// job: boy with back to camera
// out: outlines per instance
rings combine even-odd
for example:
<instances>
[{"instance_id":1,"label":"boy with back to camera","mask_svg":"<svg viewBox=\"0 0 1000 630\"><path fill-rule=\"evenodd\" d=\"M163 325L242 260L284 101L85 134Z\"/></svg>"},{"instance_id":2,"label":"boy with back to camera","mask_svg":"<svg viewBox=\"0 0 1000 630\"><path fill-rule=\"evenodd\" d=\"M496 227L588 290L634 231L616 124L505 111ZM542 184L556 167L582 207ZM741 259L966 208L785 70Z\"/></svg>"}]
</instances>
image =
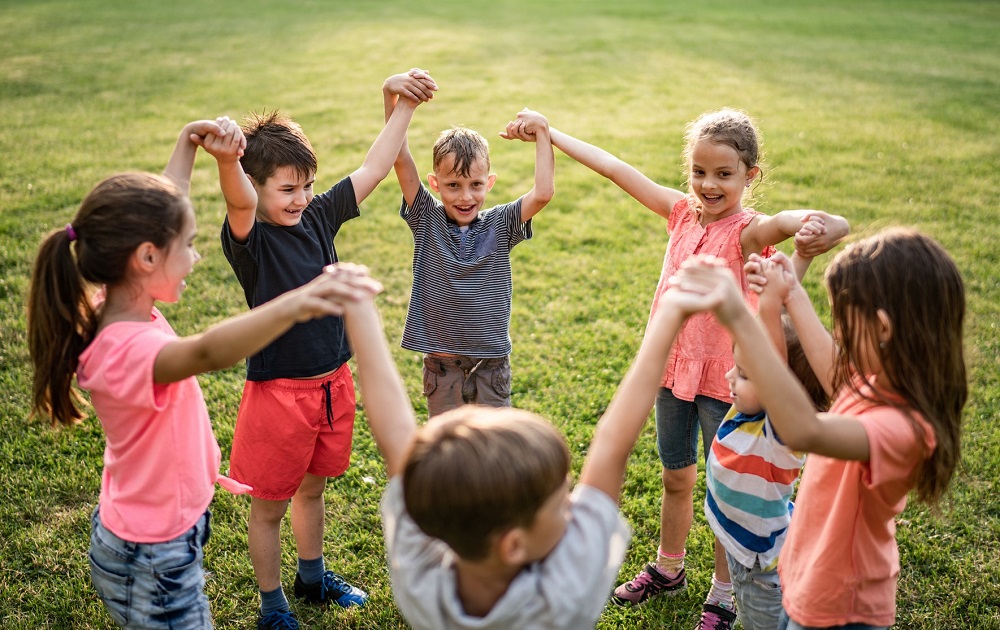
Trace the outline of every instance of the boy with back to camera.
<instances>
[{"instance_id":1,"label":"boy with back to camera","mask_svg":"<svg viewBox=\"0 0 1000 630\"><path fill-rule=\"evenodd\" d=\"M429 417L470 402L498 408L510 406L511 377L509 356L512 348L509 332L512 297L510 250L532 235L531 219L551 200L554 192L554 158L546 119L536 112L523 110L514 123L523 139L536 141L536 161L533 188L518 200L483 210L487 194L496 182L496 174L490 172L489 144L479 133L461 126L442 131L433 148L433 172L427 175L428 186L442 198L438 202L423 185L405 139L394 166L404 196L400 212L414 235L413 282L401 346L424 354L423 382ZM393 112L400 94L398 75L385 82L383 93L387 120ZM514 137L505 131L501 137Z\"/></svg>"},{"instance_id":2,"label":"boy with back to camera","mask_svg":"<svg viewBox=\"0 0 1000 630\"><path fill-rule=\"evenodd\" d=\"M415 629L593 628L614 585L631 533L617 506L629 456L650 413L667 356L680 327L692 311L704 307L702 296L680 291L666 293L634 361L597 427L576 488L571 490L568 478L570 458L564 438L549 422L527 411L467 405L434 418L420 429L380 327L370 279L363 270L344 264L337 268L338 277L355 288L344 294L344 317L356 360L361 393L373 436L385 458L389 481L382 502L383 525L394 595L403 616Z\"/></svg>"},{"instance_id":3,"label":"boy with back to camera","mask_svg":"<svg viewBox=\"0 0 1000 630\"><path fill-rule=\"evenodd\" d=\"M332 602L342 607L365 605L367 594L326 568L323 554L324 492L327 477L341 476L349 464L355 411L354 385L347 362L351 354L340 317L327 317L296 326L247 361L247 378L238 414L231 457L231 476L253 487L248 528L249 551L261 598L258 629L299 627L281 587L280 525L291 499L291 524L298 556L294 595L316 605ZM404 97L369 150L361 166L324 193L314 196L313 185L317 168L316 154L299 125L278 112L250 116L245 128L246 148L242 156L231 150L225 175L219 172L228 212L221 233L223 249L242 287L251 309L305 283L326 266L338 261L333 241L343 223L360 215L358 206L388 174L417 105L432 98L436 85L427 73L410 73L393 82Z\"/></svg>"}]
</instances>

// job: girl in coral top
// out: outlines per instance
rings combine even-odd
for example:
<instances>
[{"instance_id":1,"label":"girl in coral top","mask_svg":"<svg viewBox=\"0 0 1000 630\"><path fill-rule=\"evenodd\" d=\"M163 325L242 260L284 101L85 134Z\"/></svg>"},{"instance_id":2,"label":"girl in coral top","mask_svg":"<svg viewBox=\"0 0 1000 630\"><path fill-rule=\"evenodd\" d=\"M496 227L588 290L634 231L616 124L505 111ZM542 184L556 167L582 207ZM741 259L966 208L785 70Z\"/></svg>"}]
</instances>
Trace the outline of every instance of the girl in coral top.
<instances>
[{"instance_id":1,"label":"girl in coral top","mask_svg":"<svg viewBox=\"0 0 1000 630\"><path fill-rule=\"evenodd\" d=\"M341 307L327 299L338 282L332 269L305 286L241 316L228 319L199 334L179 338L154 304L177 302L186 285L184 280L200 257L195 248L195 216L187 194L198 145L218 157L243 143L239 127L226 119L190 122L183 130L163 177L144 173L119 174L102 181L86 196L71 224L47 234L37 256L29 294L28 335L33 368L33 413L50 417L54 424L72 425L84 417L81 398L71 385L75 374L80 387L90 392L92 405L107 438L99 503L93 512L90 551L91 578L113 621L127 628L210 628L212 624L202 571L203 547L210 533L208 508L217 482L235 493L251 489L219 474L221 456L195 374L228 367L255 352L298 322L338 313ZM225 177L228 166L219 158L220 176Z\"/></svg>"},{"instance_id":2,"label":"girl in coral top","mask_svg":"<svg viewBox=\"0 0 1000 630\"><path fill-rule=\"evenodd\" d=\"M707 253L723 259L740 283L745 300L755 306L755 297L749 290L742 268L750 254L772 255L774 245L796 234L796 247L804 261L827 251L849 232L845 219L815 210L783 211L771 217L743 206L745 192L762 179L759 133L749 115L731 108L704 114L687 126L685 154L688 193L655 183L632 166L596 147L550 127L552 144L577 161L611 180L643 205L666 219L670 238L652 308L654 314L669 279L690 256ZM689 318L681 331L666 366L655 407L658 450L663 466L660 540L655 560L647 564L634 579L617 587L612 601L620 605L637 605L655 596L676 594L687 586L684 563L685 542L693 520L699 432L706 455L716 432L732 403L725 374L733 365L731 339L710 314L704 313ZM736 619L724 547L716 542L713 582L698 627L728 629Z\"/></svg>"},{"instance_id":3,"label":"girl in coral top","mask_svg":"<svg viewBox=\"0 0 1000 630\"><path fill-rule=\"evenodd\" d=\"M962 339L965 302L963 281L954 262L939 244L916 231L894 229L853 244L836 257L826 273L835 334L827 333L782 254L767 262L754 258L747 267L754 282L777 283L785 294L785 304L813 370L836 399L828 413L817 413L744 305L737 285L717 266L693 265L682 270L681 290L718 292L716 315L732 333L743 357L742 367L756 383L761 404L767 408L776 431L789 448L810 453L803 473L788 536L779 558L783 611L779 629L827 628L880 629L894 624L896 583L900 569L894 519L905 508L908 492L929 503L936 503L949 484L959 458L961 414L968 395Z\"/></svg>"}]
</instances>

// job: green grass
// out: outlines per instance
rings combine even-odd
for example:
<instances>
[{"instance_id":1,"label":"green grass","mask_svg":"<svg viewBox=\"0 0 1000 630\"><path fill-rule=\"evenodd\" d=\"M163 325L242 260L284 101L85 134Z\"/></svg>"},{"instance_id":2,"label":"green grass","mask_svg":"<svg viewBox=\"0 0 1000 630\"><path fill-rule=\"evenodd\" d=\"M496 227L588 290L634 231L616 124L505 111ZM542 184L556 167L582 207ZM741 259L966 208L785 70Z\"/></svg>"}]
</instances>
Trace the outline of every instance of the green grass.
<instances>
[{"instance_id":1,"label":"green grass","mask_svg":"<svg viewBox=\"0 0 1000 630\"><path fill-rule=\"evenodd\" d=\"M769 182L755 205L766 211L813 206L848 216L857 236L891 225L913 225L940 240L956 259L968 285L967 353L971 390L963 438L963 465L940 515L913 504L898 519L901 560L897 628L1000 628L1000 433L1000 263L998 257L1000 46L1000 4L989 2L860 2L679 3L651 0L460 3L413 1L234 3L7 0L0 7L0 461L0 623L3 627L106 628L111 623L90 586L86 558L89 518L99 487L104 439L93 417L76 429L57 431L27 417L30 377L25 340L24 296L35 250L42 234L69 221L84 194L102 177L120 170L162 170L179 129L189 120L280 107L301 122L318 151L320 186L331 184L360 164L382 121L380 86L385 76L416 66L429 69L442 88L435 100L417 111L409 138L420 169L429 172L430 147L439 129L465 123L491 137L493 167L500 176L489 200L507 202L530 187L534 149L495 136L524 105L546 113L553 126L605 147L664 184L682 186L680 154L684 124L710 108L737 106L754 115L763 133ZM536 237L514 250L515 298L512 326L515 403L550 418L567 436L578 470L595 424L639 344L666 243L663 222L600 177L558 154L556 198L535 221ZM386 476L361 413L349 472L328 486L327 561L371 592L369 608L344 612L295 609L309 628L392 628L405 626L392 603L376 507ZM388 288L380 303L389 339L400 338L410 280L411 236L397 215L398 189L391 175L364 204L364 217L346 226L337 240L343 259L366 263ZM224 212L212 160L202 154L192 181L203 257L183 301L163 309L180 334L190 334L244 309L241 293L219 248L218 231ZM216 527L207 551L208 591L218 628L251 628L258 602L244 538L249 501L218 492L213 508ZM692 628L711 577L711 535L698 509L688 547L691 588L680 596L638 610L606 612L598 628ZM659 469L652 426L646 427L630 466L621 506L635 533L621 576L630 577L654 552L659 518ZM241 366L200 378L224 453L228 453L242 382ZM423 413L417 355L396 348L395 355L416 408ZM295 554L289 530L284 532L284 584L290 588ZM826 302L819 284L825 256L808 277L808 287L822 310Z\"/></svg>"}]
</instances>

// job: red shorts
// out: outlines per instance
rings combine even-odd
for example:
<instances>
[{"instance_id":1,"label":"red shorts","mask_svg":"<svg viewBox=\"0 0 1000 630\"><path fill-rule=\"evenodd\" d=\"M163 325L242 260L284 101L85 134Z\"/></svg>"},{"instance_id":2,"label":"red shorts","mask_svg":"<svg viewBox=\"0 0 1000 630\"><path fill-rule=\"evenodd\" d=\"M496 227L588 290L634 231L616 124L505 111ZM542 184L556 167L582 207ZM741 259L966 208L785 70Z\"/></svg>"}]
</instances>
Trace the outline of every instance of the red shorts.
<instances>
[{"instance_id":1,"label":"red shorts","mask_svg":"<svg viewBox=\"0 0 1000 630\"><path fill-rule=\"evenodd\" d=\"M317 379L280 379L246 382L237 418L231 456L230 477L253 487L250 496L268 500L284 500L293 497L307 472L324 478L342 475L349 465L355 414L355 390L350 368L345 364L331 374Z\"/></svg>"}]
</instances>

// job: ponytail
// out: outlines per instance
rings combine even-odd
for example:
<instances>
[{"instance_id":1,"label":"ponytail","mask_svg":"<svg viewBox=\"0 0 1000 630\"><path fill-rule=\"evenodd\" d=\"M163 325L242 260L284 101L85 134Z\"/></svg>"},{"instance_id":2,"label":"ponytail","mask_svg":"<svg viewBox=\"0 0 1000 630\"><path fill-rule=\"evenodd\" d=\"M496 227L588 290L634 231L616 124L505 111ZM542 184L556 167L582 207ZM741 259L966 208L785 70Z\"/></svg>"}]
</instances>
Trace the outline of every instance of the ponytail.
<instances>
[{"instance_id":1,"label":"ponytail","mask_svg":"<svg viewBox=\"0 0 1000 630\"><path fill-rule=\"evenodd\" d=\"M78 269L72 250L72 241L75 235L69 226L66 230L52 231L43 241L36 260L30 284L27 316L29 351L34 370L32 390L32 415L49 417L53 424L71 425L77 423L83 415L81 408L86 404L82 396L71 386L80 355L94 336L97 324L94 308L87 293L85 282Z\"/></svg>"}]
</instances>

